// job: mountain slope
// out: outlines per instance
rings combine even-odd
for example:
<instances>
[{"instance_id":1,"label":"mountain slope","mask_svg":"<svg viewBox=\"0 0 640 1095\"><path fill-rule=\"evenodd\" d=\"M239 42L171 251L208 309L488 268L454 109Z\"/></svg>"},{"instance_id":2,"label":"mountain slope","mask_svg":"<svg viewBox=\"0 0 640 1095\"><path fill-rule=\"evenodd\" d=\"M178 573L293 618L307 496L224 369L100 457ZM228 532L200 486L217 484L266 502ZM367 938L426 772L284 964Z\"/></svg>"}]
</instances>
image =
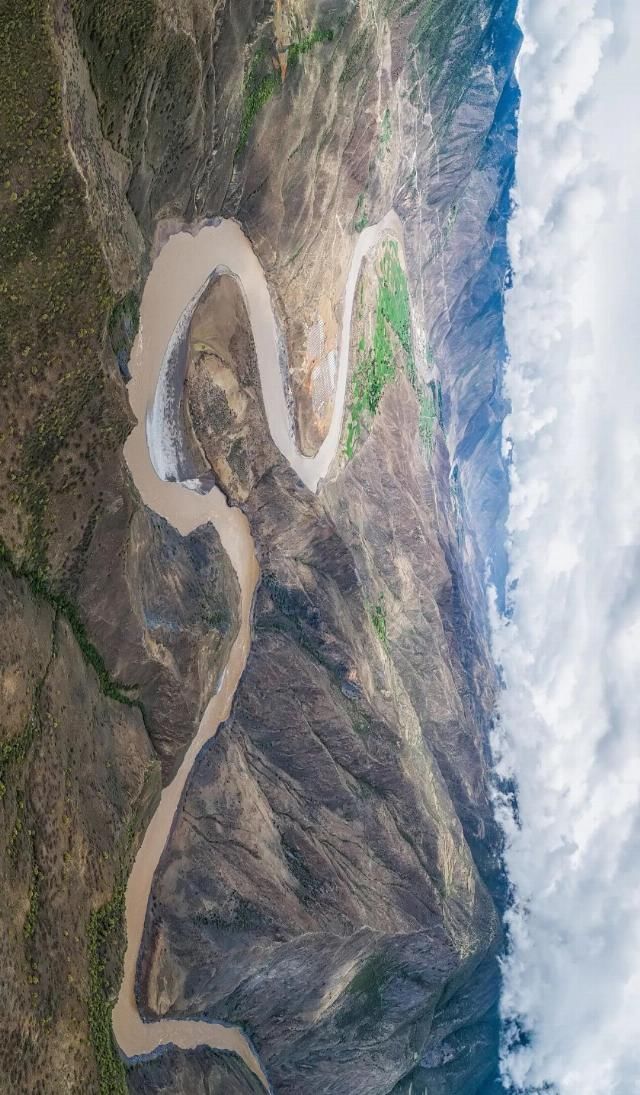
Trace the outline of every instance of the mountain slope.
<instances>
[{"instance_id":1,"label":"mountain slope","mask_svg":"<svg viewBox=\"0 0 640 1095\"><path fill-rule=\"evenodd\" d=\"M250 1027L282 1090L312 1091L346 1076L356 1090L390 1090L413 1073L414 1090L474 1091L470 1077L494 1072L498 874L484 743L494 684L483 632L477 571L503 503L497 429L504 410L496 390L501 348L500 297L506 262L503 240L516 100L511 71L518 40L512 2L349 4L320 0L204 4L198 0L28 1L3 13L1 250L0 271L0 527L7 646L2 658L7 714L0 736L4 847L0 867L12 899L0 915L8 946L2 1024L13 1033L4 1046L6 1091L123 1090L124 1074L110 1041L108 1013L118 975L121 882L163 780L175 770L228 656L238 625L238 589L230 565L211 526L183 538L140 504L121 452L131 424L125 381L144 279L163 239L179 225L221 215L239 219L265 269L282 332L295 426L302 450L316 451L332 414L331 355L336 349L345 279L357 232L395 206L404 221L415 374L395 328L387 333L394 373L373 412L362 415L351 460L343 436L339 475L314 498L302 489L269 444L242 306L229 291L208 318L214 356L192 361L183 415L199 454L250 518L262 568L251 657L232 716L187 791L208 823L226 802L220 850L237 896L229 903L202 868L211 846L180 820L161 872L143 960L146 1007L226 1015ZM294 953L308 930L324 974L289 976L291 999L265 993L271 960ZM254 830L258 883L233 857L233 830L259 798L270 820L271 845ZM381 256L366 268L351 354L356 372L360 340L375 337ZM204 948L233 956L250 981L244 995L220 976L197 981ZM187 1090L193 1062L173 1051L176 1083ZM206 422L227 400L228 425L207 436ZM384 1031L385 1049L370 1063L367 1030ZM327 1072L308 1073L299 1035ZM184 915L203 907L210 920L195 930ZM132 1091L147 1082L142 1064L126 1080ZM166 1082L150 1062L148 1086ZM242 900L259 909L242 924ZM222 331L216 315L235 317Z\"/></svg>"}]
</instances>

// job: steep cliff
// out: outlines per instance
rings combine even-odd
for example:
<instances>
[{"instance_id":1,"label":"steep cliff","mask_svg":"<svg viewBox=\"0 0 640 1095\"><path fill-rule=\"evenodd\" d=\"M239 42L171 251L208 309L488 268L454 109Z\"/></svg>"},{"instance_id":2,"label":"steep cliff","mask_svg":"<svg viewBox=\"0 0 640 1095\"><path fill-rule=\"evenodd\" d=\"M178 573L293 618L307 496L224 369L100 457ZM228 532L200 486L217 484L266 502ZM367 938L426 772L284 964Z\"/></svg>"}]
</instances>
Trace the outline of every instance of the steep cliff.
<instances>
[{"instance_id":1,"label":"steep cliff","mask_svg":"<svg viewBox=\"0 0 640 1095\"><path fill-rule=\"evenodd\" d=\"M8 714L0 738L4 850L0 867L12 897L0 918L8 942L2 1010L6 1090L121 1091L125 1077L109 1037L109 1008L118 974L122 881L160 784L174 772L223 669L238 626L238 584L213 527L183 537L139 502L121 453L131 423L125 388L142 284L163 238L180 226L220 215L239 219L264 267L280 326L293 420L302 451L317 451L332 415L333 374L347 271L357 233L395 207L403 219L408 282L403 326L379 297L385 259L382 250L364 266L352 339L350 397L338 464L316 498L303 488L270 443L241 292L225 274L213 280L190 328L182 420L196 459L249 516L261 567L250 659L229 720L196 769L156 883L142 962L141 1001L149 1012L227 1018L249 1029L277 1092L479 1091L496 1069L497 842L489 804L485 737L494 683L482 628L478 575L485 554L503 571L491 534L502 514L499 372L502 349L500 296L506 271L504 239L516 99L511 70L518 41L512 0L372 4L294 0L203 3L198 0L28 0L3 14L2 151L0 524L6 648L1 662ZM173 1051L128 1073L129 1090L254 1090L255 1082L234 1059ZM374 399L367 385L379 314L385 335L384 384Z\"/></svg>"}]
</instances>

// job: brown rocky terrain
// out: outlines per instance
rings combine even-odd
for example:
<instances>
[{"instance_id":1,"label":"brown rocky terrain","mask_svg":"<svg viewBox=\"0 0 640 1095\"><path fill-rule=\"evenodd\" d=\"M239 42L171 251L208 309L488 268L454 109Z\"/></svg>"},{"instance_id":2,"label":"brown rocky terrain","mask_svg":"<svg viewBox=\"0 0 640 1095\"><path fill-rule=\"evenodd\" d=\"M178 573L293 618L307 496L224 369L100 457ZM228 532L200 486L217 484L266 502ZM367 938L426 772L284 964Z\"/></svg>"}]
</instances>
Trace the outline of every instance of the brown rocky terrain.
<instances>
[{"instance_id":1,"label":"brown rocky terrain","mask_svg":"<svg viewBox=\"0 0 640 1095\"><path fill-rule=\"evenodd\" d=\"M270 436L262 404L256 358L241 289L235 280L226 274L211 282L196 309L189 332L189 360L182 407L185 435L194 438L195 446L201 446L200 473L212 469L217 483L228 496L238 501L246 501L259 479L269 467Z\"/></svg>"},{"instance_id":2,"label":"brown rocky terrain","mask_svg":"<svg viewBox=\"0 0 640 1095\"><path fill-rule=\"evenodd\" d=\"M214 692L236 633L239 592L236 576L212 525L205 525L183 538L164 520L123 493L98 518L85 553L82 583L78 591L78 604L92 633L100 636L100 648L113 675L134 685L132 692L143 703L149 733L167 774L175 767L176 754L191 740L209 696Z\"/></svg>"},{"instance_id":3,"label":"brown rocky terrain","mask_svg":"<svg viewBox=\"0 0 640 1095\"><path fill-rule=\"evenodd\" d=\"M212 526L183 538L140 503L126 470L121 449L131 425L125 383L140 294L163 225L224 215L239 218L266 271L284 341L296 431L305 452L316 450L328 422L327 356L335 347L346 274L357 232L395 205L404 219L408 270L417 323L415 361L422 384L437 377L423 346L421 302L434 329L451 322L443 256L450 224L489 130L509 65L493 63L493 28L509 17L509 4L456 0L451 4L345 4L336 0L220 0L28 0L3 12L0 139L0 517L5 719L0 730L3 910L0 1092L124 1092L124 1073L111 1042L108 1015L118 978L123 877L160 785L175 769L221 672L237 627L237 584ZM212 283L192 324L184 419L229 497L245 506L264 572L255 610L255 642L231 719L193 778L185 808L202 814L200 836L184 812L158 881L144 967L148 1008L231 1017L250 1029L279 1090L321 1092L342 1081L362 1091L387 1090L411 1073L419 1090L474 1093L495 1064L495 1032L485 1019L495 1002L496 913L477 869L491 883L496 864L483 741L493 679L459 563L459 512L452 510L444 436L425 449L420 389L405 379L406 353L392 337L397 372L339 476L316 499L300 486L269 444L240 290L225 275ZM130 1071L130 1090L253 1090L254 1079L213 1053L171 1053ZM378 267L371 258L352 344L371 335ZM247 976L244 989L221 964L228 953ZM327 1071L308 1072L304 1047ZM465 404L455 420L456 437L464 433ZM371 1041L379 1045L372 1084ZM244 843L231 836L247 820Z\"/></svg>"},{"instance_id":4,"label":"brown rocky terrain","mask_svg":"<svg viewBox=\"0 0 640 1095\"><path fill-rule=\"evenodd\" d=\"M316 499L299 483L270 444L261 457L262 474L245 503L263 572L254 615L254 641L231 717L197 765L153 891L142 968L142 1001L150 1017L197 1015L240 1023L248 1030L276 1092L387 1092L426 1052L460 1066L435 1018L499 941L497 915L475 867L463 825L472 843L485 838L492 823L485 778L482 705L490 705L492 678L485 651L477 643L448 558L452 533L438 518L434 477L447 475L441 439L432 466L420 438L417 397L402 371L384 393L366 442ZM198 340L191 330L191 367L199 376L201 401L211 401L218 388L216 369L202 377L200 342L216 343L214 311L198 316ZM247 364L238 359L245 403L258 410L261 402L249 379L253 353ZM484 997L466 1018L481 1024L488 1006ZM247 317L232 342L247 348ZM206 449L216 463L215 438L207 435ZM231 314L221 311L224 343ZM487 1063L471 1062L480 1078Z\"/></svg>"},{"instance_id":5,"label":"brown rocky terrain","mask_svg":"<svg viewBox=\"0 0 640 1095\"><path fill-rule=\"evenodd\" d=\"M134 836L154 804L159 788L159 767L146 733L140 711L106 695L63 614L44 598L34 595L26 581L5 570L0 578L0 601L3 625L0 637L3 736L0 745L0 807L3 819L0 835L0 877L3 897L0 941L2 1020L0 1047L0 1089L4 1092L50 1092L62 1090L62 1076L69 1091L98 1090L99 1079L88 1009L95 1009L97 1035L103 979L113 977L113 962L121 943L109 905L128 864Z\"/></svg>"}]
</instances>

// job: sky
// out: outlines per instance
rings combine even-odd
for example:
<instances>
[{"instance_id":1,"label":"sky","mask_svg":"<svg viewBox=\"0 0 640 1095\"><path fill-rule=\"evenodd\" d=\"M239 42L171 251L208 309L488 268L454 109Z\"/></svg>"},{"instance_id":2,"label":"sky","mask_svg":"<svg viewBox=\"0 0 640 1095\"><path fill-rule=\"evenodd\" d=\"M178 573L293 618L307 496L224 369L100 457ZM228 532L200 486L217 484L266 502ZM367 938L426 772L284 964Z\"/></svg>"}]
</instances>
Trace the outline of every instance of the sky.
<instances>
[{"instance_id":1,"label":"sky","mask_svg":"<svg viewBox=\"0 0 640 1095\"><path fill-rule=\"evenodd\" d=\"M509 355L505 383L513 410L505 425L504 445L512 460L509 522L510 604L506 619L494 613L494 646L504 682L493 743L498 773L517 785L517 821L506 797L497 802L507 838L506 864L515 895L508 921L511 949L505 962L502 1006L506 1032L502 1065L505 1082L520 1092L556 1091L562 1095L633 1095L640 1090L640 8L639 0L521 0L519 18L526 35L517 73L522 91L516 185L509 243L515 281L504 306ZM508 1039L518 1029L527 1031L526 1039Z\"/></svg>"}]
</instances>

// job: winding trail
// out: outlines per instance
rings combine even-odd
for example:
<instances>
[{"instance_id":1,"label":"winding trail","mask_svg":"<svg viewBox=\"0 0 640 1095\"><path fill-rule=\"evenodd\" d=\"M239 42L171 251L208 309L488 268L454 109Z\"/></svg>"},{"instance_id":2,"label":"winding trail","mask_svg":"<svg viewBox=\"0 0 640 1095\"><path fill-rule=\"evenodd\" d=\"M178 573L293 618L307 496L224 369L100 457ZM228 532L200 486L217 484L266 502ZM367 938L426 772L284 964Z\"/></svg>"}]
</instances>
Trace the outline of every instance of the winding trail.
<instances>
[{"instance_id":1,"label":"winding trail","mask_svg":"<svg viewBox=\"0 0 640 1095\"><path fill-rule=\"evenodd\" d=\"M254 1049L239 1028L203 1020L165 1019L143 1022L135 1000L136 972L150 893L156 869L169 837L187 779L204 744L212 738L228 715L250 648L252 602L259 575L252 536L247 519L238 507L229 507L220 489L189 478L181 447L179 397L184 379L184 341L195 308L214 271L234 274L242 287L253 333L266 414L273 441L308 488L314 491L328 472L340 441L348 375L351 322L356 285L363 257L386 233L402 237L401 223L393 210L378 224L364 230L358 238L346 282L334 411L327 437L314 457L304 457L297 448L285 391L282 348L264 272L240 226L232 220L204 226L194 235L184 231L171 236L154 262L142 297L139 332L132 352L129 397L137 422L124 447L125 457L135 485L144 503L185 535L204 523L212 522L237 574L241 594L239 630L217 691L207 705L196 734L172 782L162 791L160 802L146 830L126 885L125 912L127 943L120 992L112 1014L113 1031L120 1050L127 1058L147 1055L170 1043L187 1050L200 1046L235 1051L269 1091L269 1084Z\"/></svg>"}]
</instances>

